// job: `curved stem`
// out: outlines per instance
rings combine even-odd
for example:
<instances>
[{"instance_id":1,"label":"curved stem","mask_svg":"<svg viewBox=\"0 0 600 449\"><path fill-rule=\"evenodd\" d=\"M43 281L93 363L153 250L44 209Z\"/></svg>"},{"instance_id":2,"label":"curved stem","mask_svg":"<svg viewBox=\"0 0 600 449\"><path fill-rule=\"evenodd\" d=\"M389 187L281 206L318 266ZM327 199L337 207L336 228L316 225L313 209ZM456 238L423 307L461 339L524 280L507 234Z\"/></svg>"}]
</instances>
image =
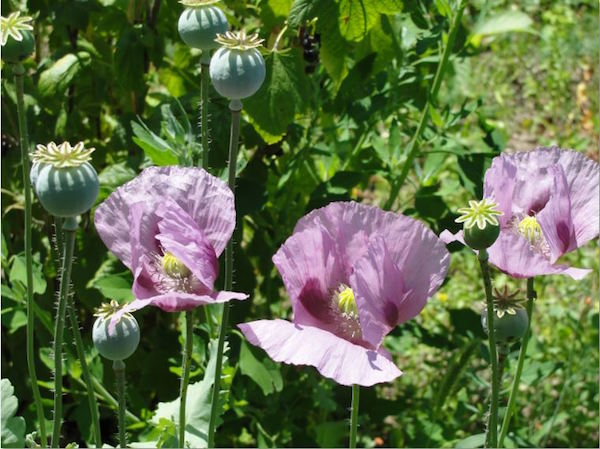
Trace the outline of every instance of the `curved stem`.
<instances>
[{"instance_id":1,"label":"curved stem","mask_svg":"<svg viewBox=\"0 0 600 449\"><path fill-rule=\"evenodd\" d=\"M30 170L29 155L29 143L27 123L24 101L24 88L23 84L24 68L20 63L14 66L17 107L21 152L22 172L25 202L24 233L25 258L26 266L26 301L27 323L26 352L27 364L39 426L42 448L47 446L46 426L43 405L38 383L35 362L34 333L34 320L33 277L32 273L33 255L31 238L32 220L32 204L29 174Z\"/></svg>"},{"instance_id":2,"label":"curved stem","mask_svg":"<svg viewBox=\"0 0 600 449\"><path fill-rule=\"evenodd\" d=\"M359 401L359 397L360 389L359 385L354 384L352 387L352 397L351 410L350 433L349 448L356 448L357 436L358 419Z\"/></svg>"},{"instance_id":3,"label":"curved stem","mask_svg":"<svg viewBox=\"0 0 600 449\"><path fill-rule=\"evenodd\" d=\"M74 302L70 297L68 299L69 318L74 338L77 355L82 369L82 375L84 379L87 392L95 443L97 449L102 447L101 431L98 410L98 405L92 381L92 377L87 364L85 357L84 347L82 339L76 312Z\"/></svg>"},{"instance_id":4,"label":"curved stem","mask_svg":"<svg viewBox=\"0 0 600 449\"><path fill-rule=\"evenodd\" d=\"M185 320L186 332L182 358L182 376L180 388L179 430L179 444L181 448L185 447L186 408L186 401L190 372L190 368L193 346L193 310L185 312Z\"/></svg>"},{"instance_id":5,"label":"curved stem","mask_svg":"<svg viewBox=\"0 0 600 449\"><path fill-rule=\"evenodd\" d=\"M72 261L75 243L75 234L77 225L75 217L67 217L63 224L63 228L65 237L64 246L64 252L62 262L60 286L57 311L54 332L54 342L53 346L54 354L54 415L53 430L51 442L52 447L59 447L59 443L62 420L62 349L66 307L69 292Z\"/></svg>"},{"instance_id":6,"label":"curved stem","mask_svg":"<svg viewBox=\"0 0 600 449\"><path fill-rule=\"evenodd\" d=\"M495 334L493 327L494 317L495 313L492 294L492 287L488 262L488 254L486 250L480 250L478 256L484 283L486 298L487 323L490 360L492 372L491 383L491 396L487 427L486 438L486 447L497 447L497 432L498 410L499 388L499 370L496 343Z\"/></svg>"},{"instance_id":7,"label":"curved stem","mask_svg":"<svg viewBox=\"0 0 600 449\"><path fill-rule=\"evenodd\" d=\"M209 163L209 157L208 126L208 115L209 93L209 83L210 79L208 71L209 66L207 62L201 62L201 134L202 156L202 168L208 171Z\"/></svg>"},{"instance_id":8,"label":"curved stem","mask_svg":"<svg viewBox=\"0 0 600 449\"><path fill-rule=\"evenodd\" d=\"M272 51L277 51L278 47L279 44L282 38L286 31L287 31L288 27L287 20L284 26L278 34L272 48Z\"/></svg>"},{"instance_id":9,"label":"curved stem","mask_svg":"<svg viewBox=\"0 0 600 449\"><path fill-rule=\"evenodd\" d=\"M119 443L121 448L127 448L126 429L125 419L126 411L126 401L125 364L122 360L115 360L113 363L113 368L117 385L118 401L119 410L118 411Z\"/></svg>"},{"instance_id":10,"label":"curved stem","mask_svg":"<svg viewBox=\"0 0 600 449\"><path fill-rule=\"evenodd\" d=\"M409 173L418 150L418 142L428 120L430 106L435 103L454 43L458 29L459 29L464 9L466 4L464 0L461 0L449 32L447 42L438 65L431 90L428 98L424 106L419 123L408 148L406 160L403 166L400 174L392 184L390 194L387 201L384 206L384 209L388 210L392 207L397 196Z\"/></svg>"},{"instance_id":11,"label":"curved stem","mask_svg":"<svg viewBox=\"0 0 600 449\"><path fill-rule=\"evenodd\" d=\"M510 393L506 410L501 429L498 443L498 447L503 447L504 441L507 434L515 404L516 396L517 396L528 345L531 334L531 329L533 308L533 304L536 297L537 296L534 287L534 278L527 278L527 301L526 308L529 318L528 328L522 341L518 359L517 366Z\"/></svg>"},{"instance_id":12,"label":"curved stem","mask_svg":"<svg viewBox=\"0 0 600 449\"><path fill-rule=\"evenodd\" d=\"M216 425L220 388L220 383L222 364L224 343L229 313L229 304L224 302L223 306L217 348L217 354L212 395L210 418L208 430L208 448L214 447L214 436ZM237 159L240 130L240 114L242 107L241 101L237 100L231 100L229 107L231 111L232 120L230 137L229 154L228 184L235 196L235 183ZM233 287L233 238L227 243L225 254L225 283L224 290L231 291Z\"/></svg>"}]
</instances>

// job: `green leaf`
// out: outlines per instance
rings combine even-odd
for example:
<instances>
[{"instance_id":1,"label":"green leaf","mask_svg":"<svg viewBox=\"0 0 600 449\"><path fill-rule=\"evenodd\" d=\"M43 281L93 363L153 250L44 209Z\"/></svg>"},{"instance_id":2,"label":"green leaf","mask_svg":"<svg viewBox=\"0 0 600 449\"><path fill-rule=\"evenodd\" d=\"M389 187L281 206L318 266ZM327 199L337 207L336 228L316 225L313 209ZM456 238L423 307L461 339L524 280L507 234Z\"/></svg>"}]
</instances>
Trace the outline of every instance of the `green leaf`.
<instances>
[{"instance_id":1,"label":"green leaf","mask_svg":"<svg viewBox=\"0 0 600 449\"><path fill-rule=\"evenodd\" d=\"M143 122L137 123L132 120L131 124L134 135L131 139L141 148L142 148L147 157L157 166L164 166L177 164L178 160L176 151L170 146L168 142L163 139L150 130Z\"/></svg>"},{"instance_id":2,"label":"green leaf","mask_svg":"<svg viewBox=\"0 0 600 449\"><path fill-rule=\"evenodd\" d=\"M259 385L265 396L277 391L281 391L283 387L283 382L279 366L267 357L258 355L259 351L247 344L242 339L240 351L240 369L242 374L246 375Z\"/></svg>"},{"instance_id":3,"label":"green leaf","mask_svg":"<svg viewBox=\"0 0 600 449\"><path fill-rule=\"evenodd\" d=\"M14 388L8 379L1 379L0 383L1 395L1 443L2 447L24 447L25 423L24 418L15 416L18 406L18 400L14 394Z\"/></svg>"},{"instance_id":4,"label":"green leaf","mask_svg":"<svg viewBox=\"0 0 600 449\"><path fill-rule=\"evenodd\" d=\"M98 203L105 199L113 190L134 178L136 176L136 172L131 168L126 165L126 162L120 162L120 163L109 165L99 174L100 189L97 201Z\"/></svg>"},{"instance_id":5,"label":"green leaf","mask_svg":"<svg viewBox=\"0 0 600 449\"><path fill-rule=\"evenodd\" d=\"M268 144L272 144L282 139L286 132L288 127L294 120L295 115L305 111L309 94L309 84L303 69L300 51L295 49L287 52L272 52L266 59L266 78L260 90L252 97L245 102L244 107L250 117L250 121L256 130Z\"/></svg>"},{"instance_id":6,"label":"green leaf","mask_svg":"<svg viewBox=\"0 0 600 449\"><path fill-rule=\"evenodd\" d=\"M314 17L318 6L321 0L294 0L289 12L289 16L288 20L289 26L296 28Z\"/></svg>"},{"instance_id":7,"label":"green leaf","mask_svg":"<svg viewBox=\"0 0 600 449\"><path fill-rule=\"evenodd\" d=\"M485 442L485 437L486 437L485 433L478 434L472 435L457 442L454 447L457 448L476 448L483 447Z\"/></svg>"},{"instance_id":8,"label":"green leaf","mask_svg":"<svg viewBox=\"0 0 600 449\"><path fill-rule=\"evenodd\" d=\"M341 35L347 40L357 42L362 40L373 26L377 23L380 14L393 14L402 11L402 2L395 0L339 0L339 27Z\"/></svg>"},{"instance_id":9,"label":"green leaf","mask_svg":"<svg viewBox=\"0 0 600 449\"><path fill-rule=\"evenodd\" d=\"M38 83L38 91L42 97L52 97L64 93L67 88L84 66L90 62L91 58L89 53L85 52L79 52L76 54L67 54L54 63L51 67L41 73Z\"/></svg>"},{"instance_id":10,"label":"green leaf","mask_svg":"<svg viewBox=\"0 0 600 449\"><path fill-rule=\"evenodd\" d=\"M109 299L113 299L120 303L132 301L134 298L131 289L133 281L131 274L131 272L127 271L122 273L108 275L93 279L88 285L88 287L92 287L100 291L105 298Z\"/></svg>"},{"instance_id":11,"label":"green leaf","mask_svg":"<svg viewBox=\"0 0 600 449\"><path fill-rule=\"evenodd\" d=\"M27 286L26 275L27 277L26 270L25 256L22 254L12 256L12 264L9 276L10 282L13 283L16 281L20 282L23 286ZM39 254L35 254L32 267L33 281L33 290L34 294L43 294L46 290L47 284L42 271L42 267L39 261Z\"/></svg>"},{"instance_id":12,"label":"green leaf","mask_svg":"<svg viewBox=\"0 0 600 449\"><path fill-rule=\"evenodd\" d=\"M206 447L207 443L207 434L210 417L210 410L217 354L217 339L212 339L209 344L210 352L210 356L203 380L199 382L189 385L187 394L186 405L185 445L182 447ZM175 423L179 423L179 411L180 397L172 401L158 404L155 414L152 418L152 422L157 426L165 419ZM223 364L225 365L227 358L225 354L223 357ZM223 412L222 407L219 407L218 416Z\"/></svg>"},{"instance_id":13,"label":"green leaf","mask_svg":"<svg viewBox=\"0 0 600 449\"><path fill-rule=\"evenodd\" d=\"M324 448L328 448L343 447L348 433L348 423L345 421L331 421L327 422L322 422L315 427L316 433L316 440L319 447Z\"/></svg>"},{"instance_id":14,"label":"green leaf","mask_svg":"<svg viewBox=\"0 0 600 449\"><path fill-rule=\"evenodd\" d=\"M479 45L482 37L496 35L504 33L523 32L532 32L531 26L534 22L527 14L517 10L512 10L499 13L479 23L475 28L471 37L472 42L476 45Z\"/></svg>"}]
</instances>

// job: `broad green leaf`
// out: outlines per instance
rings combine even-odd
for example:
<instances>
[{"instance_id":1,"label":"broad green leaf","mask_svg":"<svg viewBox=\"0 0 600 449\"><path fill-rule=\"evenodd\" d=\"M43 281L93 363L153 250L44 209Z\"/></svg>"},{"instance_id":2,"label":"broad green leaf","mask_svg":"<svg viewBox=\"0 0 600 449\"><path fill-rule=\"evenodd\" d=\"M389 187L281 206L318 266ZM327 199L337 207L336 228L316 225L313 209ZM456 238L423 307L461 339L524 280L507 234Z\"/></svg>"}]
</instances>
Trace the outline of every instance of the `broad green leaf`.
<instances>
[{"instance_id":1,"label":"broad green leaf","mask_svg":"<svg viewBox=\"0 0 600 449\"><path fill-rule=\"evenodd\" d=\"M347 40L357 42L362 40L370 30L378 21L380 14L393 14L402 11L402 2L394 0L339 0L339 27L341 35Z\"/></svg>"},{"instance_id":2,"label":"broad green leaf","mask_svg":"<svg viewBox=\"0 0 600 449\"><path fill-rule=\"evenodd\" d=\"M9 276L11 283L18 281L24 286L26 286L26 275L27 277L25 258L23 254L13 256L11 270ZM46 290L47 285L46 280L43 274L41 265L39 262L39 254L35 254L32 267L33 281L33 292L37 294L43 294Z\"/></svg>"},{"instance_id":3,"label":"broad green leaf","mask_svg":"<svg viewBox=\"0 0 600 449\"><path fill-rule=\"evenodd\" d=\"M98 203L104 200L113 190L134 178L137 174L133 169L126 165L126 162L120 162L120 163L109 165L99 174L100 190L97 200Z\"/></svg>"},{"instance_id":4,"label":"broad green leaf","mask_svg":"<svg viewBox=\"0 0 600 449\"><path fill-rule=\"evenodd\" d=\"M14 388L8 379L1 379L0 383L1 395L1 447L24 447L25 423L24 418L15 416L18 408L18 400L14 394Z\"/></svg>"},{"instance_id":5,"label":"broad green leaf","mask_svg":"<svg viewBox=\"0 0 600 449\"><path fill-rule=\"evenodd\" d=\"M478 448L484 446L486 434L483 433L472 435L457 442L454 447L457 448Z\"/></svg>"},{"instance_id":6,"label":"broad green leaf","mask_svg":"<svg viewBox=\"0 0 600 449\"><path fill-rule=\"evenodd\" d=\"M294 117L305 110L309 93L308 81L304 72L301 57L298 50L283 52L273 52L266 57L266 78L260 90L252 97L245 102L244 107L249 116L255 129L269 145L280 140L285 134L289 125L294 121Z\"/></svg>"},{"instance_id":7,"label":"broad green leaf","mask_svg":"<svg viewBox=\"0 0 600 449\"><path fill-rule=\"evenodd\" d=\"M348 423L345 421L326 421L315 426L316 434L316 440L320 448L328 448L343 447L348 437Z\"/></svg>"},{"instance_id":8,"label":"broad green leaf","mask_svg":"<svg viewBox=\"0 0 600 449\"><path fill-rule=\"evenodd\" d=\"M289 26L296 28L314 17L317 11L317 7L322 0L294 0L289 12L289 16L288 20Z\"/></svg>"},{"instance_id":9,"label":"broad green leaf","mask_svg":"<svg viewBox=\"0 0 600 449\"><path fill-rule=\"evenodd\" d=\"M105 298L109 299L114 299L120 303L132 301L134 298L131 289L133 280L130 272L128 271L117 274L111 274L94 279L92 282L88 283L88 287L93 287L100 291Z\"/></svg>"},{"instance_id":10,"label":"broad green leaf","mask_svg":"<svg viewBox=\"0 0 600 449\"><path fill-rule=\"evenodd\" d=\"M476 26L471 37L471 41L477 46L481 41L482 37L505 33L522 32L532 32L531 24L532 25L533 21L526 13L516 10L512 10L499 13L488 18Z\"/></svg>"},{"instance_id":11,"label":"broad green leaf","mask_svg":"<svg viewBox=\"0 0 600 449\"><path fill-rule=\"evenodd\" d=\"M38 83L38 91L42 97L50 97L62 94L67 88L83 67L89 63L91 59L90 54L86 52L79 52L76 54L67 54L55 62L52 66L41 73Z\"/></svg>"},{"instance_id":12,"label":"broad green leaf","mask_svg":"<svg viewBox=\"0 0 600 449\"><path fill-rule=\"evenodd\" d=\"M339 12L336 3L330 0L321 0L318 10L317 30L321 35L320 59L325 69L339 87L340 82L344 79L348 72L346 57L350 50L349 42L340 34L339 17Z\"/></svg>"},{"instance_id":13,"label":"broad green leaf","mask_svg":"<svg viewBox=\"0 0 600 449\"><path fill-rule=\"evenodd\" d=\"M240 351L240 369L241 373L246 375L259 385L265 396L277 391L281 391L283 387L283 382L279 366L271 360L263 355L262 360L258 357L258 351L251 347L242 339Z\"/></svg>"}]
</instances>

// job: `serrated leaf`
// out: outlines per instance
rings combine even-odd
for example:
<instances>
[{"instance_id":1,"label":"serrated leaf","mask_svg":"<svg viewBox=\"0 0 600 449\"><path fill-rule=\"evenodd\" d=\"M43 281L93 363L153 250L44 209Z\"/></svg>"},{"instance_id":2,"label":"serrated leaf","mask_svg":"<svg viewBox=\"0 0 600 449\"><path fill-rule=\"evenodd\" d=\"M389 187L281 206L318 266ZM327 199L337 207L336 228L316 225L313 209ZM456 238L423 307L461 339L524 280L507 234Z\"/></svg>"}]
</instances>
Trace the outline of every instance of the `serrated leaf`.
<instances>
[{"instance_id":1,"label":"serrated leaf","mask_svg":"<svg viewBox=\"0 0 600 449\"><path fill-rule=\"evenodd\" d=\"M76 54L68 54L59 59L49 68L40 74L38 85L38 91L42 97L50 97L64 93L67 88L83 67L89 63L91 59L90 54L86 52L79 52Z\"/></svg>"},{"instance_id":2,"label":"serrated leaf","mask_svg":"<svg viewBox=\"0 0 600 449\"><path fill-rule=\"evenodd\" d=\"M15 416L18 406L18 400L14 394L14 388L8 379L1 379L0 383L1 397L1 447L24 447L25 426L25 422L24 418Z\"/></svg>"},{"instance_id":3,"label":"serrated leaf","mask_svg":"<svg viewBox=\"0 0 600 449\"><path fill-rule=\"evenodd\" d=\"M244 108L251 118L251 122L256 130L267 143L271 144L280 140L285 134L289 125L293 122L295 115L304 111L306 107L306 99L309 94L309 88L308 81L304 73L301 57L298 50L283 52L272 52L266 59L266 78L260 90L252 97L245 102Z\"/></svg>"},{"instance_id":4,"label":"serrated leaf","mask_svg":"<svg viewBox=\"0 0 600 449\"><path fill-rule=\"evenodd\" d=\"M356 42L361 41L378 21L380 14L393 14L402 11L402 2L397 0L340 0L338 5L339 7L339 27L341 35L347 40Z\"/></svg>"},{"instance_id":5,"label":"serrated leaf","mask_svg":"<svg viewBox=\"0 0 600 449\"><path fill-rule=\"evenodd\" d=\"M289 26L296 28L303 24L304 22L309 20L315 17L317 7L321 0L294 0L289 12L289 16L288 20Z\"/></svg>"},{"instance_id":6,"label":"serrated leaf","mask_svg":"<svg viewBox=\"0 0 600 449\"><path fill-rule=\"evenodd\" d=\"M128 270L127 272L106 275L95 279L92 282L88 283L88 287L92 287L100 291L105 298L109 299L113 299L120 303L128 302L134 299L133 294L131 290L133 281L131 274Z\"/></svg>"}]
</instances>

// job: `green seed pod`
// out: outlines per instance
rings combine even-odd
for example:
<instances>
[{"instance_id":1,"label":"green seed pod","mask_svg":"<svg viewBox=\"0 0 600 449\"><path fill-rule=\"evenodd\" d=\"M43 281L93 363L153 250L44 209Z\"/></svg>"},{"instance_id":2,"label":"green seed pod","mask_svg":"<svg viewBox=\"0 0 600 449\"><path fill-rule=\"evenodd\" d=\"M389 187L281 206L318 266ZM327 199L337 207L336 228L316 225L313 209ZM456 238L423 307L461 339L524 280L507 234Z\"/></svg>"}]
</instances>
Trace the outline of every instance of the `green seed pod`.
<instances>
[{"instance_id":1,"label":"green seed pod","mask_svg":"<svg viewBox=\"0 0 600 449\"><path fill-rule=\"evenodd\" d=\"M491 247L498 237L500 232L500 226L487 223L484 229L480 229L477 225L469 228L465 227L463 229L463 236L466 244L470 247L477 250L482 250Z\"/></svg>"},{"instance_id":2,"label":"green seed pod","mask_svg":"<svg viewBox=\"0 0 600 449\"><path fill-rule=\"evenodd\" d=\"M515 308L513 313L504 313L500 318L495 312L494 317L493 328L495 333L496 339L499 343L511 343L522 338L527 331L529 323L528 315L526 310L522 308ZM484 308L481 315L481 322L484 330L487 335L487 308Z\"/></svg>"},{"instance_id":3,"label":"green seed pod","mask_svg":"<svg viewBox=\"0 0 600 449\"><path fill-rule=\"evenodd\" d=\"M219 7L212 5L200 5L186 8L180 16L178 22L178 30L181 38L188 46L200 49L204 51L208 51L218 47L218 43L215 40L218 34L224 34L228 29L228 24L226 16Z\"/></svg>"},{"instance_id":4,"label":"green seed pod","mask_svg":"<svg viewBox=\"0 0 600 449\"><path fill-rule=\"evenodd\" d=\"M37 145L37 151L31 155L34 161L30 173L30 180L41 204L51 214L58 217L73 217L84 213L93 206L99 191L99 180L96 171L88 161L93 148L85 149L82 142L73 147L67 142L58 146L52 142L46 146Z\"/></svg>"},{"instance_id":5,"label":"green seed pod","mask_svg":"<svg viewBox=\"0 0 600 449\"><path fill-rule=\"evenodd\" d=\"M216 51L212 57L210 63L209 72L213 85L219 94L231 100L238 100L246 98L256 93L264 81L266 73L265 62L258 48L262 41L256 35L247 37L244 32L234 33L227 32L225 36L219 36L218 41L224 46Z\"/></svg>"},{"instance_id":6,"label":"green seed pod","mask_svg":"<svg viewBox=\"0 0 600 449\"><path fill-rule=\"evenodd\" d=\"M131 356L137 348L140 340L140 329L137 321L130 313L124 313L116 323L114 329L111 333L109 329L112 315L100 316L94 322L92 335L94 345L102 357L113 361L118 360L123 360Z\"/></svg>"},{"instance_id":7,"label":"green seed pod","mask_svg":"<svg viewBox=\"0 0 600 449\"><path fill-rule=\"evenodd\" d=\"M33 33L28 30L21 30L20 33L22 37L21 42L11 37L9 37L5 45L1 49L1 56L3 61L14 64L19 63L31 55L34 51L35 45L35 41Z\"/></svg>"}]
</instances>

